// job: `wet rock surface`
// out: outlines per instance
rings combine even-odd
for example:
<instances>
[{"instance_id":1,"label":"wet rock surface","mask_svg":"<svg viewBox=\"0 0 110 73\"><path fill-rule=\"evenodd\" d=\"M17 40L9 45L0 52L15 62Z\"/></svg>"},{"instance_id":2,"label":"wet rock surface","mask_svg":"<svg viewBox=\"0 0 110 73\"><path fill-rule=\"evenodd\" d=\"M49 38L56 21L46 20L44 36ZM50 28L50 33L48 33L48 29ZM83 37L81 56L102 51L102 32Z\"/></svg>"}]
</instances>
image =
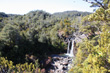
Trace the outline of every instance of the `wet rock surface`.
<instances>
[{"instance_id":1,"label":"wet rock surface","mask_svg":"<svg viewBox=\"0 0 110 73\"><path fill-rule=\"evenodd\" d=\"M50 68L47 69L49 70L45 73L68 73L68 71L71 67L72 62L73 58L73 57L64 56L54 55L52 56L52 60Z\"/></svg>"}]
</instances>

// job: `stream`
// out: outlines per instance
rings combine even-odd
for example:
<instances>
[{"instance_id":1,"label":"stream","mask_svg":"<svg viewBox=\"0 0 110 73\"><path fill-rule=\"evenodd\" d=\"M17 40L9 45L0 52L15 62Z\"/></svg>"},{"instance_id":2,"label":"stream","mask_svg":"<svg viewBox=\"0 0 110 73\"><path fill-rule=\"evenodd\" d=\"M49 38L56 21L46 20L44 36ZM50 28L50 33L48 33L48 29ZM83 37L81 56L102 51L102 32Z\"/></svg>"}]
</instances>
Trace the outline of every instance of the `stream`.
<instances>
[{"instance_id":1,"label":"stream","mask_svg":"<svg viewBox=\"0 0 110 73\"><path fill-rule=\"evenodd\" d=\"M72 66L72 61L74 57L70 57L64 54L60 55L54 55L50 56L52 57L52 60L50 68L49 67L48 72L45 73L68 73L68 71Z\"/></svg>"},{"instance_id":2,"label":"stream","mask_svg":"<svg viewBox=\"0 0 110 73\"><path fill-rule=\"evenodd\" d=\"M72 65L74 58L74 51L73 53L74 49L74 45L75 41L73 40L68 40L68 46L67 53L66 54L54 55L51 56L52 60L52 61L49 68L45 69L48 71L45 73L68 73L68 71L72 66Z\"/></svg>"}]
</instances>

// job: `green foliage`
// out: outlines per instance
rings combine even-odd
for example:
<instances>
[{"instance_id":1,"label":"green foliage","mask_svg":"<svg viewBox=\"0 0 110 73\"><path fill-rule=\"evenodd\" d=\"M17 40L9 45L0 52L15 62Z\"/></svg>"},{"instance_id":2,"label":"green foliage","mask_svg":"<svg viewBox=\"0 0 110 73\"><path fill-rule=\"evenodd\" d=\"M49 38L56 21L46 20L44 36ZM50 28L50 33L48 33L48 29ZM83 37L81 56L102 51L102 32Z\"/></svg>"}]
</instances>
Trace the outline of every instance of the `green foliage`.
<instances>
[{"instance_id":1,"label":"green foliage","mask_svg":"<svg viewBox=\"0 0 110 73\"><path fill-rule=\"evenodd\" d=\"M68 19L72 20L77 17L84 16L91 14L92 13L87 12L83 12L75 11L65 11L65 12L52 14L56 17L61 19L70 18Z\"/></svg>"},{"instance_id":2,"label":"green foliage","mask_svg":"<svg viewBox=\"0 0 110 73\"><path fill-rule=\"evenodd\" d=\"M14 42L18 40L17 39L19 36L18 28L14 25L8 24L6 25L5 26L2 30L0 34L0 38L2 39L0 39L2 42L3 40L5 45L5 43L6 42L9 42L7 43L6 44L12 45L10 44L14 43L16 43Z\"/></svg>"},{"instance_id":3,"label":"green foliage","mask_svg":"<svg viewBox=\"0 0 110 73\"><path fill-rule=\"evenodd\" d=\"M109 55L110 57L110 30L109 21L107 15L109 15L109 13L106 13L106 9L108 12L109 8L109 7L105 9L104 8L100 8L94 13L88 16L87 15L84 19L86 20L84 22L90 21L94 21L92 22L91 23L87 22L89 23L89 27L93 26L97 27L98 25L93 25L94 22L98 23L100 24L99 27L100 28L94 31L99 31L101 32L97 35L94 35L91 39L83 41L83 44L80 44L78 50L75 61L73 68L71 68L69 72L72 73L72 72L77 73L109 73L110 71L110 62L109 57L110 59ZM93 1L98 1L96 0L95 0Z\"/></svg>"},{"instance_id":4,"label":"green foliage","mask_svg":"<svg viewBox=\"0 0 110 73\"><path fill-rule=\"evenodd\" d=\"M0 65L4 67L6 65L9 70L9 71L26 72L31 72L35 70L34 67L37 68L38 68L38 62L37 62L34 64L32 64L32 61L26 59L26 54L32 55L36 56L39 61L40 61L44 60L47 56L53 54L57 54L61 53L65 51L66 43L64 43L64 36L62 40L62 38L60 38L59 33L60 30L64 31L65 37L73 33L76 29L75 25L80 22L81 17L80 19L81 14L83 16L90 14L91 13L85 12L80 12L74 11L70 12L66 12L58 14L50 14L46 12L37 10L38 11L32 11L24 15L13 15L2 13L0 13L0 56L3 56L0 58L4 59L0 62L0 64L4 61L3 65ZM7 65L11 63L9 62L12 62L12 67ZM2 57L7 57L7 59L3 58ZM8 61L9 60L10 60L12 61ZM63 17L62 15L63 13ZM64 15L65 13L65 17ZM73 21L74 19L74 23ZM27 62L29 63L26 63Z\"/></svg>"},{"instance_id":5,"label":"green foliage","mask_svg":"<svg viewBox=\"0 0 110 73\"><path fill-rule=\"evenodd\" d=\"M109 8L110 4L109 2L107 5L107 8L106 9L102 8L97 9L95 13L91 14L88 19L90 21L94 21L92 20L99 21L104 21L108 22L110 18L109 19L110 11L110 6Z\"/></svg>"},{"instance_id":6,"label":"green foliage","mask_svg":"<svg viewBox=\"0 0 110 73\"><path fill-rule=\"evenodd\" d=\"M12 72L17 73L25 73L23 72L28 73L41 73L39 68L37 67L39 67L38 62L38 60L36 60L35 64L30 63L29 65L27 62L23 64L18 64L14 65L12 61L10 61L3 57L0 57L0 72L6 71L8 73Z\"/></svg>"},{"instance_id":7,"label":"green foliage","mask_svg":"<svg viewBox=\"0 0 110 73\"><path fill-rule=\"evenodd\" d=\"M110 17L109 19L110 15L109 17L110 13L110 6L109 8L110 3L107 3L107 8L105 9L101 7L97 9L95 13L89 15L83 18L80 28L81 30L79 31L82 31L86 33L86 34L91 33L95 34L96 31L101 32L102 25L106 25L104 24L109 25L109 23ZM91 22L90 23L90 21L91 21Z\"/></svg>"},{"instance_id":8,"label":"green foliage","mask_svg":"<svg viewBox=\"0 0 110 73\"><path fill-rule=\"evenodd\" d=\"M2 12L0 12L0 17L8 17L8 15Z\"/></svg>"},{"instance_id":9,"label":"green foliage","mask_svg":"<svg viewBox=\"0 0 110 73\"><path fill-rule=\"evenodd\" d=\"M88 41L84 44L87 45L83 48L79 48L78 51L77 56L76 54L76 59L77 63L76 61L75 66L69 71L72 72L70 71L74 72L78 71L78 73L81 73L79 72L84 73L104 73L109 72L109 68L110 68L109 64L110 64L109 60L110 48L110 36L109 29L105 28L107 27L105 25L102 29L103 32L100 34L99 42L98 42L99 44L95 46L93 44L92 45L90 41Z\"/></svg>"}]
</instances>

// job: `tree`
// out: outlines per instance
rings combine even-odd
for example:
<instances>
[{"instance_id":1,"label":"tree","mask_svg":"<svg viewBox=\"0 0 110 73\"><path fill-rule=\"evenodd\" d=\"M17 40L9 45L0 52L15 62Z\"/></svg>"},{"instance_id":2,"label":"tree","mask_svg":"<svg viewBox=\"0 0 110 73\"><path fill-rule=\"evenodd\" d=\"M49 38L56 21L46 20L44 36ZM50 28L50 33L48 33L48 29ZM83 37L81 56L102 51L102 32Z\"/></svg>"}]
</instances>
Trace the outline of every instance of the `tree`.
<instances>
[{"instance_id":1,"label":"tree","mask_svg":"<svg viewBox=\"0 0 110 73\"><path fill-rule=\"evenodd\" d=\"M71 70L70 68L70 73L73 73L71 72L76 73L109 73L110 71L110 54L109 56L110 52L110 35L109 30L110 32L110 26L107 25L109 22L109 17L106 16L110 15L110 5L108 2L108 6L107 9L106 9L102 7L101 7L97 10L96 11L96 12L88 16L89 20L93 22L96 21L101 21L101 24L104 24L102 23L107 24L105 25L98 25L101 26L101 30L100 37L98 37L98 42L97 45L92 43L92 41L95 41L96 43L97 40L85 40L85 43L83 40L83 42L78 49L78 53L76 55L76 61L74 62L74 66ZM100 1L98 2L104 1L102 0L90 0L93 1ZM89 0L85 0L87 1ZM107 0L104 0L105 1Z\"/></svg>"},{"instance_id":2,"label":"tree","mask_svg":"<svg viewBox=\"0 0 110 73\"><path fill-rule=\"evenodd\" d=\"M91 7L100 7L104 9L107 9L108 7L108 3L109 5L110 0L83 0L85 1L92 4Z\"/></svg>"},{"instance_id":3,"label":"tree","mask_svg":"<svg viewBox=\"0 0 110 73\"><path fill-rule=\"evenodd\" d=\"M5 25L0 34L0 41L3 41L5 45L6 44L12 46L17 43L17 42L19 39L19 35L18 28L14 25L9 24Z\"/></svg>"}]
</instances>

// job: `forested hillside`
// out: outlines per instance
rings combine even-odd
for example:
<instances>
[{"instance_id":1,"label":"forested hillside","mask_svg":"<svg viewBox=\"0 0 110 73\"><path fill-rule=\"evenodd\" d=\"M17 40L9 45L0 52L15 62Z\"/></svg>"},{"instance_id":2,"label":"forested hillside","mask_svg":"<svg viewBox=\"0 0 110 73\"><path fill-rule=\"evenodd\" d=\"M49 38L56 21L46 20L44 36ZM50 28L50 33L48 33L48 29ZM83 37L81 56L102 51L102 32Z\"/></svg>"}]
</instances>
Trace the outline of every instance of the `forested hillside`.
<instances>
[{"instance_id":1,"label":"forested hillside","mask_svg":"<svg viewBox=\"0 0 110 73\"><path fill-rule=\"evenodd\" d=\"M51 14L47 12L41 10L31 11L27 14L21 15L6 14L2 12L0 14L0 73L12 73L10 72L17 73L43 73L47 72L48 73L52 73L48 70L46 71L44 70L49 69L47 65L51 65L51 62L54 60L53 68L57 69L53 69L53 73L56 72L55 70L59 70L60 73L64 72L62 70L68 71L68 73L110 73L110 0L82 0L91 4L91 7L97 7L95 12L93 13L86 12L70 11L62 12ZM71 46L73 53L72 51L73 56L66 56L65 60L68 61L68 62L63 62L64 58L62 57L55 57L53 60L50 56L50 55L57 54L57 55L66 53L67 47L70 48ZM74 39L78 38L82 41L76 42L78 41ZM83 38L81 37L82 33L86 38L81 39ZM68 63L73 60L73 64ZM60 58L62 62L60 64ZM66 64L66 68L64 67ZM66 45L69 44L69 46Z\"/></svg>"},{"instance_id":2,"label":"forested hillside","mask_svg":"<svg viewBox=\"0 0 110 73\"><path fill-rule=\"evenodd\" d=\"M64 19L70 17L68 18L72 19L79 16L85 16L91 14L89 12L85 12L73 11L67 11L63 12L55 13L53 15L56 17Z\"/></svg>"},{"instance_id":3,"label":"forested hillside","mask_svg":"<svg viewBox=\"0 0 110 73\"><path fill-rule=\"evenodd\" d=\"M95 13L89 15L83 18L82 23L80 28L83 33L87 34L88 32L88 38L83 41L83 43L79 43L78 48L77 47L78 51L76 55L76 58L74 59L74 63L72 67L69 72L70 73L110 73L110 1L108 0L84 0L92 4L91 7L99 7L95 12Z\"/></svg>"},{"instance_id":4,"label":"forested hillside","mask_svg":"<svg viewBox=\"0 0 110 73\"><path fill-rule=\"evenodd\" d=\"M66 38L74 32L78 30L79 30L79 25L82 18L82 17L87 15L91 13L85 12L69 11L62 13L58 13L52 14L42 11L38 10L36 11L32 11L26 14L22 15L16 15L10 14L0 13L0 55L1 57L0 62L0 66L2 66L5 70L10 69L9 72L16 70L20 72L26 71L30 71L35 72L35 69L39 66L37 62L38 62L37 60L38 58L39 62L43 60L47 57L52 54L57 54L64 53L67 47L67 45L65 41L65 37ZM42 67L41 64L40 67Z\"/></svg>"}]
</instances>

